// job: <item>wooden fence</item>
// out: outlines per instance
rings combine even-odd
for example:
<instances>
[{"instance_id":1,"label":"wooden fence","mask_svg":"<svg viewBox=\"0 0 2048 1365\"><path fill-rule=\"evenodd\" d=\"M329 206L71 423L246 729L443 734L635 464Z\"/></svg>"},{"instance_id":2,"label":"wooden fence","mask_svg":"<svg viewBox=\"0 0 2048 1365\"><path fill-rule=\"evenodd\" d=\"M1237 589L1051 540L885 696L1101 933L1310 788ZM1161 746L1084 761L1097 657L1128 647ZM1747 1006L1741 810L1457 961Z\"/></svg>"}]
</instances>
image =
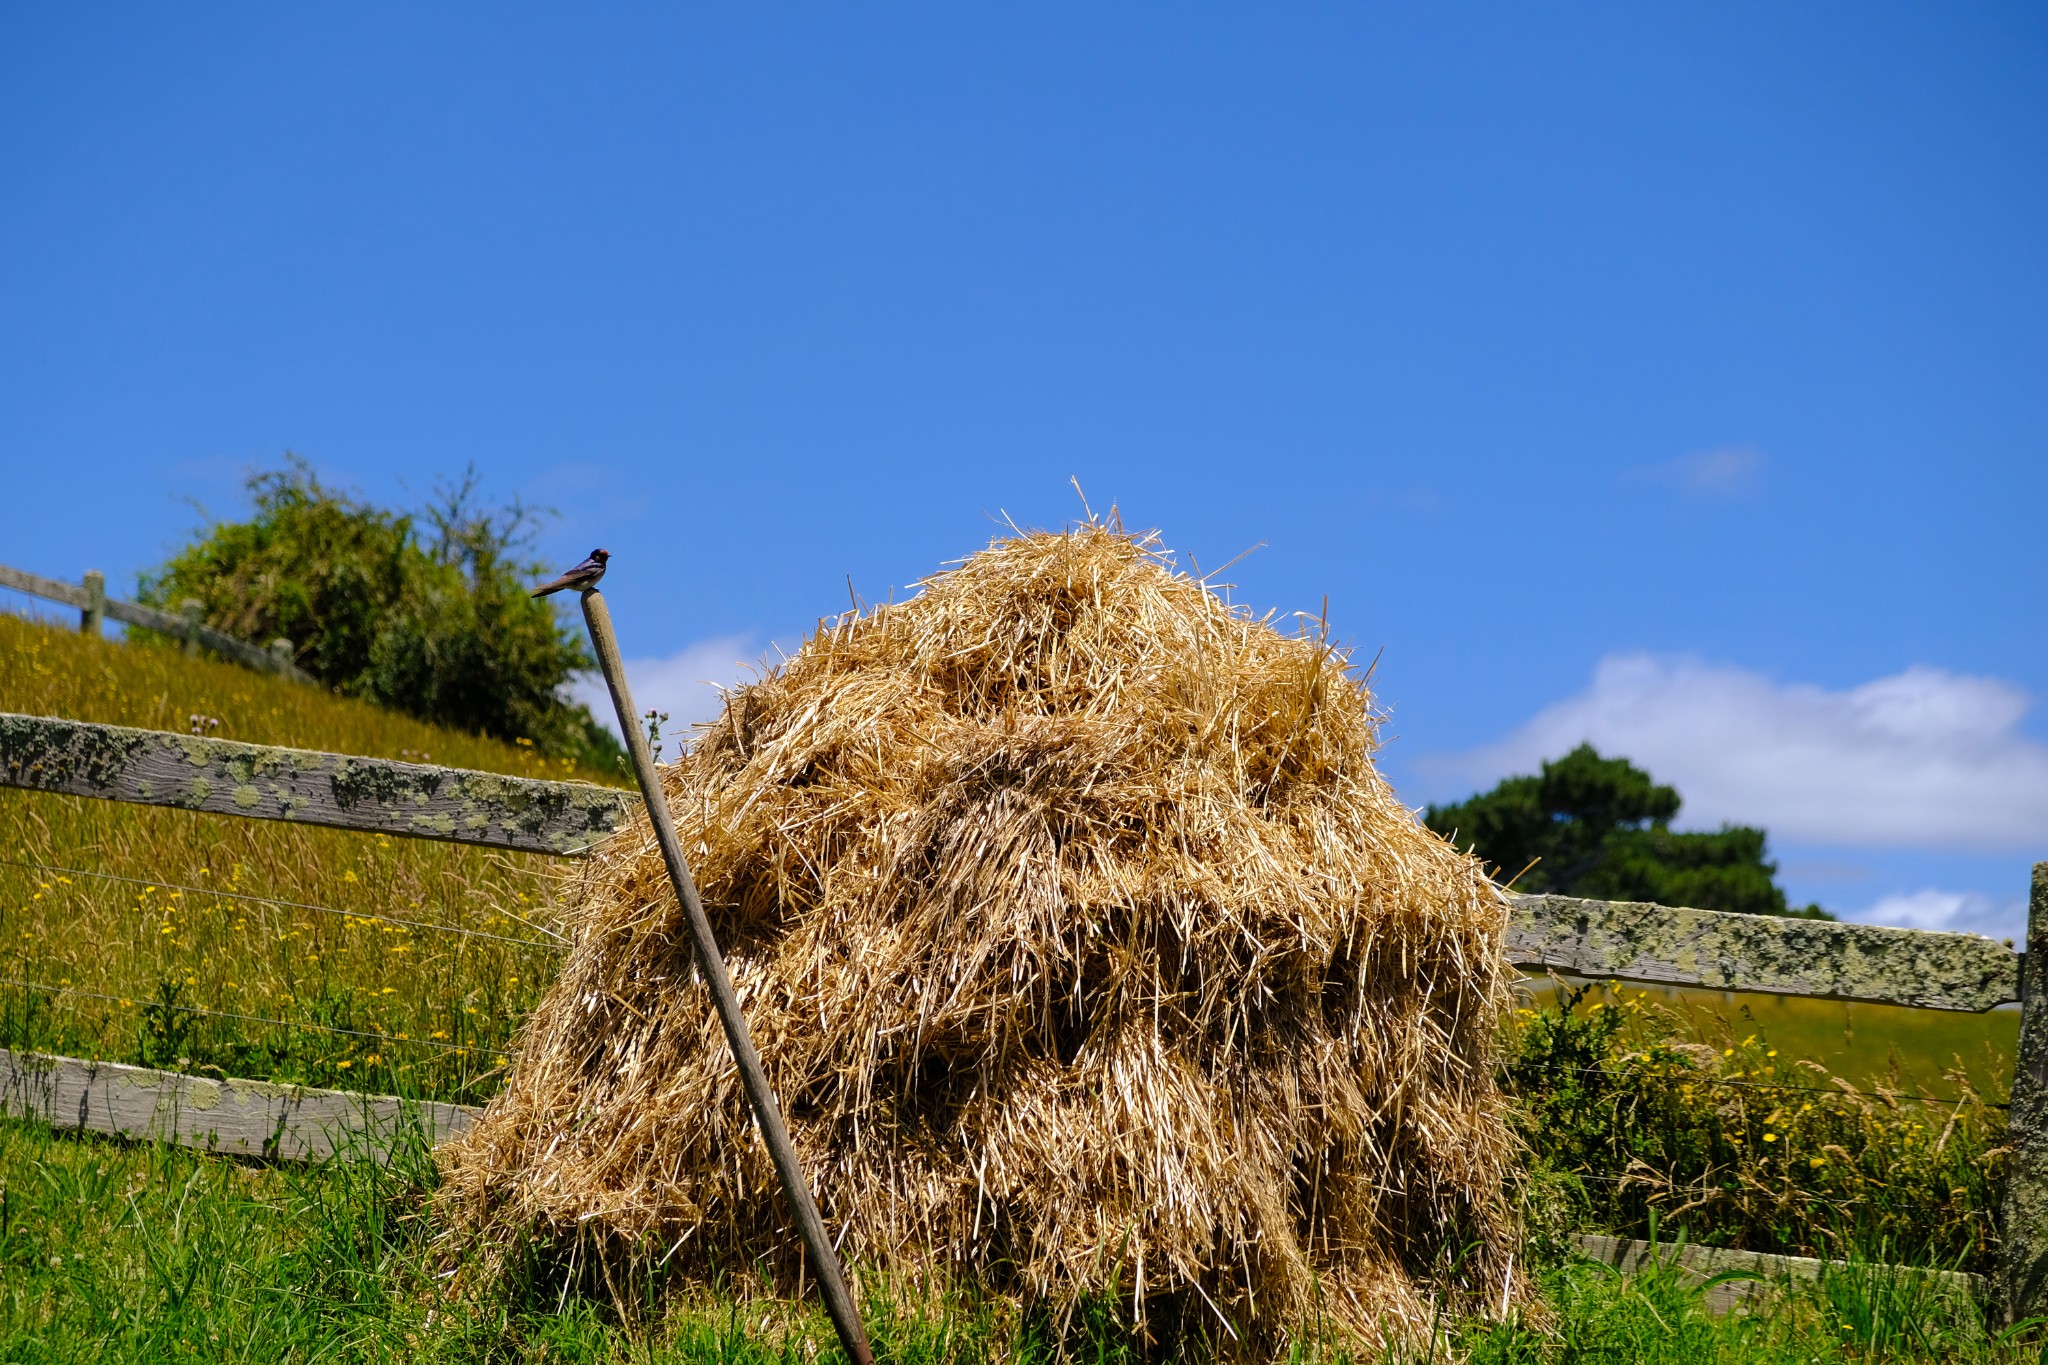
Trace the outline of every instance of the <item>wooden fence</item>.
<instances>
[{"instance_id":1,"label":"wooden fence","mask_svg":"<svg viewBox=\"0 0 2048 1365\"><path fill-rule=\"evenodd\" d=\"M2001 1262L1993 1295L2016 1318L2048 1312L2048 1009L2041 1004L2048 961L2048 862L2034 867L2026 953L1976 935L1790 919L1544 895L1513 897L1506 951L1515 967L1587 977L1974 1012L2019 1001L2022 1019L2011 1101L2008 1176L2001 1212ZM39 717L0 714L0 786L580 857L633 818L638 796L608 788ZM336 1132L377 1130L393 1121L396 1101L243 1081L211 1081L73 1059L36 1059L0 1052L0 1103L97 1131L156 1135L228 1151L317 1155L333 1150ZM423 1107L431 1133L459 1130L473 1112L458 1106Z\"/></svg>"},{"instance_id":2,"label":"wooden fence","mask_svg":"<svg viewBox=\"0 0 2048 1365\"><path fill-rule=\"evenodd\" d=\"M277 639L262 647L203 625L203 604L190 598L181 604L181 614L174 615L145 605L106 596L103 573L88 571L82 584L73 584L0 565L0 586L79 609L81 632L98 635L106 618L182 640L189 654L205 648L227 659L259 671L279 674L301 683L316 684L316 680L294 664L290 640Z\"/></svg>"}]
</instances>

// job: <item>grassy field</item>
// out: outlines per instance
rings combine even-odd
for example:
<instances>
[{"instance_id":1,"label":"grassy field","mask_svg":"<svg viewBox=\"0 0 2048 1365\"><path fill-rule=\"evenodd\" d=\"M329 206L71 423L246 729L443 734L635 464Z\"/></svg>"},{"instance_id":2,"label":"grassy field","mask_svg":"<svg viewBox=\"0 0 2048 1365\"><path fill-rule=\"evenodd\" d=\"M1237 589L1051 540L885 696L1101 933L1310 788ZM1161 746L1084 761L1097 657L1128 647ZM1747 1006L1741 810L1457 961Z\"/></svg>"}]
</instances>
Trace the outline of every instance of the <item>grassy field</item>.
<instances>
[{"instance_id":1,"label":"grassy field","mask_svg":"<svg viewBox=\"0 0 2048 1365\"><path fill-rule=\"evenodd\" d=\"M1672 1012L1685 1036L1719 1048L1752 1036L1790 1057L1814 1061L1856 1086L1923 1086L1936 1095L1958 1093L1947 1073L1958 1071L1980 1092L2001 1099L2009 1088L2019 1023L2017 1006L1973 1014L1795 997L1630 984L1630 994L1641 993ZM1557 988L1548 979L1528 983L1532 1003L1554 1000Z\"/></svg>"},{"instance_id":2,"label":"grassy field","mask_svg":"<svg viewBox=\"0 0 2048 1365\"><path fill-rule=\"evenodd\" d=\"M558 948L545 930L560 860L11 790L0 794L0 1041L78 1055L446 1099L478 1099L489 1092L502 1048L553 972ZM187 732L197 724L216 737L455 765L523 775L617 780L539 757L530 747L446 732L387 711L239 668L0 615L0 709Z\"/></svg>"}]
</instances>

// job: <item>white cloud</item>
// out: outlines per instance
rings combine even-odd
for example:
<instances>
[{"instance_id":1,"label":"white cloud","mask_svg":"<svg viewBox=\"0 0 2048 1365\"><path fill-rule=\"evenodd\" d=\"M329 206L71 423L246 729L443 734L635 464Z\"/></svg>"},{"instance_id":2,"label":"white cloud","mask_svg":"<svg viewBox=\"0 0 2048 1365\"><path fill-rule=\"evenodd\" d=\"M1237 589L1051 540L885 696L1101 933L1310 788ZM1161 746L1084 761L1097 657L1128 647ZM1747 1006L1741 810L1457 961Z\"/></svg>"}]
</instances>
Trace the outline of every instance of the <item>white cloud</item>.
<instances>
[{"instance_id":1,"label":"white cloud","mask_svg":"<svg viewBox=\"0 0 2048 1365\"><path fill-rule=\"evenodd\" d=\"M1731 496L1750 491L1757 483L1764 461L1763 453L1756 446L1743 444L1700 451L1641 468L1636 473L1656 481L1674 483L1690 492L1722 496Z\"/></svg>"},{"instance_id":2,"label":"white cloud","mask_svg":"<svg viewBox=\"0 0 2048 1365\"><path fill-rule=\"evenodd\" d=\"M2018 732L2030 698L2013 683L1919 666L1844 691L1783 682L1744 669L1683 658L1628 653L1602 659L1587 690L1547 708L1500 742L1460 754L1423 758L1417 766L1441 793L1486 786L1511 773L1528 772L1586 740L1609 756L1625 756L1679 790L1685 802L1681 822L1696 828L1728 822L1762 825L1777 840L1812 844L2035 852L2048 846L2048 746Z\"/></svg>"},{"instance_id":3,"label":"white cloud","mask_svg":"<svg viewBox=\"0 0 2048 1365\"><path fill-rule=\"evenodd\" d=\"M2018 900L2002 900L1979 893L1925 889L1915 892L1887 895L1867 908L1850 912L1844 917L1859 922L1917 929L1973 932L1992 937L2016 937L2024 930L2025 906Z\"/></svg>"},{"instance_id":4,"label":"white cloud","mask_svg":"<svg viewBox=\"0 0 2048 1365\"><path fill-rule=\"evenodd\" d=\"M696 642L665 658L627 660L625 666L628 685L636 710L643 715L650 710L666 712L670 719L663 724L663 749L670 754L677 752L674 742L687 736L690 725L715 719L723 706L719 688L732 686L747 671L754 644L752 636L730 636ZM619 734L613 702L601 676L595 672L579 675L569 687L571 699L585 703L606 727Z\"/></svg>"}]
</instances>

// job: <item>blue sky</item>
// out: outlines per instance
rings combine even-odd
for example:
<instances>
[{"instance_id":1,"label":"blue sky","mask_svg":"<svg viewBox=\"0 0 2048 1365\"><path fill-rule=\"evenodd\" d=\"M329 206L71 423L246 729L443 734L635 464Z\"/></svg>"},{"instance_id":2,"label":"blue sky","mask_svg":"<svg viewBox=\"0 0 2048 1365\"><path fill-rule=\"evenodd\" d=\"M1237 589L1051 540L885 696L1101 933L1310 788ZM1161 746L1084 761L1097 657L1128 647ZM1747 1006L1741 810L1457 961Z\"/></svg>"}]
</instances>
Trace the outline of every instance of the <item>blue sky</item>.
<instances>
[{"instance_id":1,"label":"blue sky","mask_svg":"<svg viewBox=\"0 0 2048 1365\"><path fill-rule=\"evenodd\" d=\"M241 472L295 450L367 497L405 502L474 460L491 489L559 507L546 552L566 564L601 542L616 554L608 590L646 689L692 707L691 688L862 595L878 598L986 542L998 516L1055 526L1080 511L1069 480L1207 566L1264 543L1228 573L1240 602L1318 612L1369 658L1393 717L1384 767L1412 802L1459 795L1585 736L1634 756L1689 795L1688 818L1765 822L1793 893L1854 915L2013 932L2029 863L2048 856L2048 612L2048 11L2032 5L821 7L11 6L0 11L0 454L11 504L0 561L73 580L91 566L126 584L212 513L236 513Z\"/></svg>"}]
</instances>

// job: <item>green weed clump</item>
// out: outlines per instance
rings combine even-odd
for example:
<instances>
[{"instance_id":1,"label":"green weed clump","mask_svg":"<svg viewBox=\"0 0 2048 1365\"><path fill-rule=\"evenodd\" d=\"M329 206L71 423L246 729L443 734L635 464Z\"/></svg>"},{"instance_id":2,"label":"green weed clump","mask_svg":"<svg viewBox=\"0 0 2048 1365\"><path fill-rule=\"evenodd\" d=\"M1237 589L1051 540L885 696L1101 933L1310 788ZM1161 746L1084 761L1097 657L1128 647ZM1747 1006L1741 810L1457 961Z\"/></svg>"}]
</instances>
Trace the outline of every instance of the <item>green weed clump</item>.
<instances>
[{"instance_id":1,"label":"green weed clump","mask_svg":"<svg viewBox=\"0 0 2048 1365\"><path fill-rule=\"evenodd\" d=\"M549 930L552 883L567 865L544 857L7 789L0 791L0 1045L178 1069L473 1102L489 1094L511 1036L556 969L560 946ZM533 748L447 731L355 701L239 668L0 615L0 709L180 731L197 728L217 737L551 777L604 777L536 754Z\"/></svg>"},{"instance_id":2,"label":"green weed clump","mask_svg":"<svg viewBox=\"0 0 2048 1365\"><path fill-rule=\"evenodd\" d=\"M1529 1197L1538 1229L1647 1236L1655 1219L1701 1243L1837 1259L1857 1248L1885 1246L1899 1262L1988 1271L1994 1254L1993 1195L2003 1171L2005 1116L1957 1067L1944 1076L1943 1098L1894 1074L1884 1082L1860 1090L1815 1062L1784 1057L1762 1032L1723 1027L1721 1038L1693 1042L1675 1038L1675 1019L1640 992L1586 987L1560 992L1552 1005L1522 1011L1507 1049L1503 1075L1515 1102L1515 1122L1530 1151Z\"/></svg>"}]
</instances>

